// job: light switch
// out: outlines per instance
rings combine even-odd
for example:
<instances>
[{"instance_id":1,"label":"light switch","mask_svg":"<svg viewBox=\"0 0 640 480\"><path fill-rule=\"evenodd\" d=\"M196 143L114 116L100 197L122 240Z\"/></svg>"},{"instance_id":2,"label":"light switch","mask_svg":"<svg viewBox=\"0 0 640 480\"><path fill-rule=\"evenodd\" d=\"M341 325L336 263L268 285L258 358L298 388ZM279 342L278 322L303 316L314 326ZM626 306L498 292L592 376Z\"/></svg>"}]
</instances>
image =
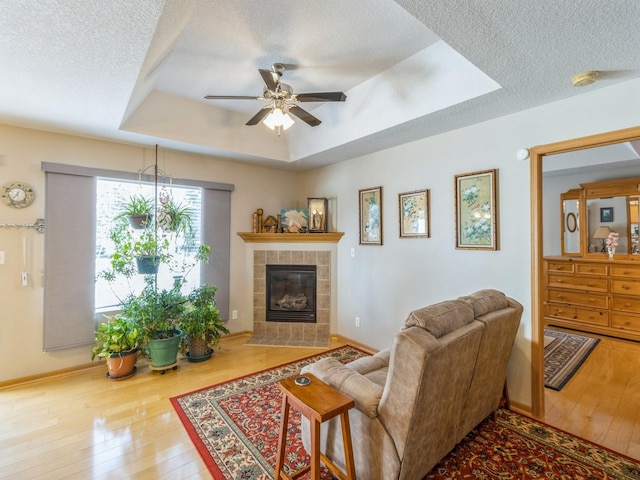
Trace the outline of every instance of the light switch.
<instances>
[{"instance_id":1,"label":"light switch","mask_svg":"<svg viewBox=\"0 0 640 480\"><path fill-rule=\"evenodd\" d=\"M0 264L5 264L5 253L4 251L0 251Z\"/></svg>"}]
</instances>

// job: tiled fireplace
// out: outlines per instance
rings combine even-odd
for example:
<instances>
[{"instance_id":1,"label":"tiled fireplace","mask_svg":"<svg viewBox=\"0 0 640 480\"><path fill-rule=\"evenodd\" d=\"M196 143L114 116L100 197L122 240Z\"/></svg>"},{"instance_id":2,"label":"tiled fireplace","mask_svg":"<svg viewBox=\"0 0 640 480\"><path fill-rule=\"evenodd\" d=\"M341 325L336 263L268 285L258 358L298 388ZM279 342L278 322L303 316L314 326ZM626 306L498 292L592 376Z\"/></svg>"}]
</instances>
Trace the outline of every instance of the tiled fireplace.
<instances>
[{"instance_id":1,"label":"tiled fireplace","mask_svg":"<svg viewBox=\"0 0 640 480\"><path fill-rule=\"evenodd\" d=\"M253 283L254 287L253 318L253 326L254 336L249 343L260 344L302 346L328 346L330 333L332 293L331 278L332 280L331 268L332 252L327 250L253 250ZM291 321L267 321L267 286L266 277L267 265L316 265L316 319L315 323Z\"/></svg>"}]
</instances>

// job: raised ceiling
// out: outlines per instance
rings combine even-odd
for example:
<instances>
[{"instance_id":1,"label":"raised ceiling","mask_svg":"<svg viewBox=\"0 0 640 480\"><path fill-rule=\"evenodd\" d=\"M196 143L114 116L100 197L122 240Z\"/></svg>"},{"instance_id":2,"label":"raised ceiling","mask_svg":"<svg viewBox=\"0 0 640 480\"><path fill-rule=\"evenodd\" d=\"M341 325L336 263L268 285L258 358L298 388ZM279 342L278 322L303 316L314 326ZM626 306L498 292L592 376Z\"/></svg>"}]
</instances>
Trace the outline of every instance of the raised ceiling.
<instances>
[{"instance_id":1,"label":"raised ceiling","mask_svg":"<svg viewBox=\"0 0 640 480\"><path fill-rule=\"evenodd\" d=\"M638 61L640 42L636 24L640 14L640 1L622 0L607 3L578 0L569 1L471 0L463 2L407 0L268 0L112 0L105 2L54 0L3 0L0 4L0 59L0 121L4 123L136 143L229 158L290 170L303 170L339 161L504 115L640 76ZM261 95L263 83L257 70L278 62L288 65L283 80L296 92L345 91L347 102L303 105L324 123L314 129L300 121L280 136L263 126L243 125L264 104L259 101L206 101L204 95ZM571 86L571 76L587 69L601 72L597 83L580 89Z\"/></svg>"}]
</instances>

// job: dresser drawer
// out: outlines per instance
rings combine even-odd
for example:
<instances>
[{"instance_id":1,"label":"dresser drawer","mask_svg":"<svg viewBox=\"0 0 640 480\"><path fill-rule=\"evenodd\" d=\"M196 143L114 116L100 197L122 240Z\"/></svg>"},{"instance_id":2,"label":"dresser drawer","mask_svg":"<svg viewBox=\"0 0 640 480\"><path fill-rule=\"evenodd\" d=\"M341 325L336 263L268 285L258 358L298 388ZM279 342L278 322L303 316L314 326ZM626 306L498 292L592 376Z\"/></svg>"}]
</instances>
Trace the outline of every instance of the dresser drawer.
<instances>
[{"instance_id":1,"label":"dresser drawer","mask_svg":"<svg viewBox=\"0 0 640 480\"><path fill-rule=\"evenodd\" d=\"M611 277L620 277L640 279L640 266L616 265L611 265Z\"/></svg>"},{"instance_id":2,"label":"dresser drawer","mask_svg":"<svg viewBox=\"0 0 640 480\"><path fill-rule=\"evenodd\" d=\"M630 312L640 314L640 298L632 297L612 296L612 309L615 310Z\"/></svg>"},{"instance_id":3,"label":"dresser drawer","mask_svg":"<svg viewBox=\"0 0 640 480\"><path fill-rule=\"evenodd\" d=\"M568 307L562 307L554 305L546 305L546 316L552 318L580 322L590 324L608 326L608 312L600 310L591 310Z\"/></svg>"},{"instance_id":4,"label":"dresser drawer","mask_svg":"<svg viewBox=\"0 0 640 480\"><path fill-rule=\"evenodd\" d=\"M549 289L548 294L548 302L575 304L574 305L607 309L608 307L608 297L603 294L593 294L585 292L579 292L564 290Z\"/></svg>"},{"instance_id":5,"label":"dresser drawer","mask_svg":"<svg viewBox=\"0 0 640 480\"><path fill-rule=\"evenodd\" d=\"M581 277L568 275L552 274L548 274L548 286L553 287L557 287L600 292L607 292L607 278L599 278Z\"/></svg>"},{"instance_id":6,"label":"dresser drawer","mask_svg":"<svg viewBox=\"0 0 640 480\"><path fill-rule=\"evenodd\" d=\"M574 273L574 264L567 262L547 262L547 271L551 273L552 272Z\"/></svg>"},{"instance_id":7,"label":"dresser drawer","mask_svg":"<svg viewBox=\"0 0 640 480\"><path fill-rule=\"evenodd\" d=\"M640 316L629 315L618 313L612 313L612 326L615 328L640 332Z\"/></svg>"},{"instance_id":8,"label":"dresser drawer","mask_svg":"<svg viewBox=\"0 0 640 480\"><path fill-rule=\"evenodd\" d=\"M580 274L589 275L607 275L607 265L593 264L576 264L575 269L576 273Z\"/></svg>"},{"instance_id":9,"label":"dresser drawer","mask_svg":"<svg viewBox=\"0 0 640 480\"><path fill-rule=\"evenodd\" d=\"M611 293L615 294L630 295L640 295L640 280L636 281L632 280L621 279L611 278Z\"/></svg>"}]
</instances>

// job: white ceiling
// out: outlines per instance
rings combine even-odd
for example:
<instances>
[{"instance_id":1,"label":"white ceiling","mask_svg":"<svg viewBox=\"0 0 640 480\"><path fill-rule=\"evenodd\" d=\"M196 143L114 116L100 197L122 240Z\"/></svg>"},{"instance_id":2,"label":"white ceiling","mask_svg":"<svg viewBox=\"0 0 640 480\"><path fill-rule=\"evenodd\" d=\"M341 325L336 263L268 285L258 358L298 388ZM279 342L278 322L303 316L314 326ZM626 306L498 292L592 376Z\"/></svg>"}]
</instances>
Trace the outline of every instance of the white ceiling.
<instances>
[{"instance_id":1,"label":"white ceiling","mask_svg":"<svg viewBox=\"0 0 640 480\"><path fill-rule=\"evenodd\" d=\"M1 0L0 5L0 122L224 157L298 171L361 155L557 100L640 76L638 19L640 15L640 2L633 0L602 2L598 0L469 0L460 2L411 0L113 0L97 2L86 0ZM288 65L282 79L296 92L345 91L347 102L303 105L324 123L313 128L299 121L280 136L261 125L244 125L264 104L255 100L221 101L203 99L204 95L261 95L263 83L257 70L278 62ZM601 72L597 83L578 89L571 85L571 76L587 69Z\"/></svg>"}]
</instances>

